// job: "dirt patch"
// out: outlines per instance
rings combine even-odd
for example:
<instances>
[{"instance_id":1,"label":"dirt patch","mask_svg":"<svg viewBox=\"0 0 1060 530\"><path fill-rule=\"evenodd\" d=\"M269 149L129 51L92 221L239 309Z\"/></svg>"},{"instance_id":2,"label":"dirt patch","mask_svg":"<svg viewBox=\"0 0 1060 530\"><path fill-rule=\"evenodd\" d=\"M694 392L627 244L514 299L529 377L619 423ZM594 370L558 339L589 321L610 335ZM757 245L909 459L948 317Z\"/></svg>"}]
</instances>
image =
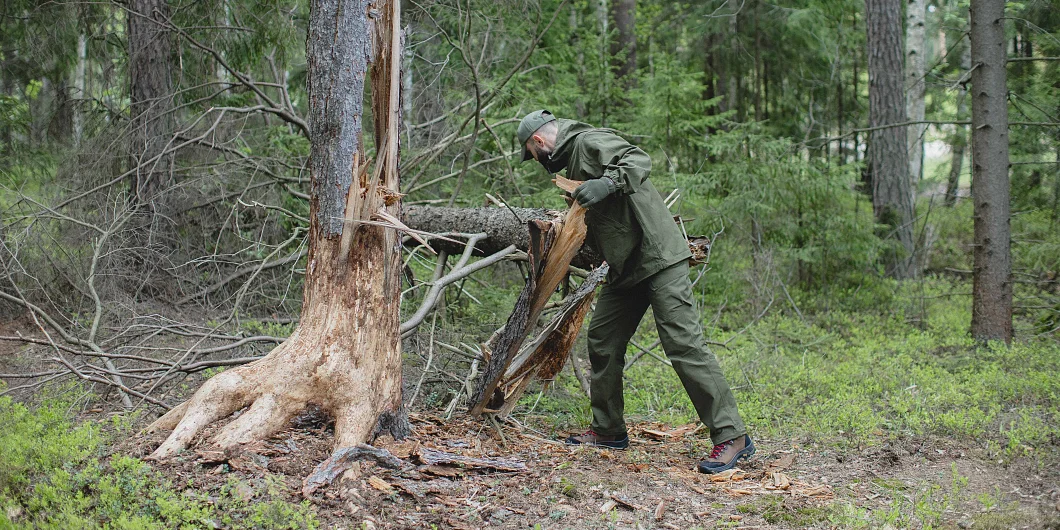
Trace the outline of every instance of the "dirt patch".
<instances>
[{"instance_id":1,"label":"dirt patch","mask_svg":"<svg viewBox=\"0 0 1060 530\"><path fill-rule=\"evenodd\" d=\"M359 462L339 480L310 497L327 528L367 527L372 528L496 528L598 528L610 526L621 528L832 528L839 509L887 510L908 500L945 492L959 476L968 478L961 501L954 500L939 518L947 527L969 527L983 508L968 500L995 493L1018 512L1018 520L1043 525L1053 516L1058 473L1051 469L1030 472L1026 467L1000 465L984 458L982 451L943 440L905 440L880 447L837 452L831 447L798 444L790 440L758 439L759 455L722 480L695 472L694 465L709 443L692 426L669 427L655 423L631 425L632 447L623 451L568 447L528 429L506 424L500 433L493 427L465 416L445 421L431 415L413 415L414 435L402 443L382 438L375 443L405 461L404 469L388 469L369 461ZM301 500L302 481L331 451L331 432L320 416L309 415L272 439L224 455L201 442L175 458L155 466L179 484L202 491L215 491L236 477L251 499L266 479L285 485L292 501ZM457 465L426 465L416 455L423 449L472 458L499 458L526 464L526 471L515 472ZM116 451L145 457L164 438L160 435L124 441Z\"/></svg>"}]
</instances>

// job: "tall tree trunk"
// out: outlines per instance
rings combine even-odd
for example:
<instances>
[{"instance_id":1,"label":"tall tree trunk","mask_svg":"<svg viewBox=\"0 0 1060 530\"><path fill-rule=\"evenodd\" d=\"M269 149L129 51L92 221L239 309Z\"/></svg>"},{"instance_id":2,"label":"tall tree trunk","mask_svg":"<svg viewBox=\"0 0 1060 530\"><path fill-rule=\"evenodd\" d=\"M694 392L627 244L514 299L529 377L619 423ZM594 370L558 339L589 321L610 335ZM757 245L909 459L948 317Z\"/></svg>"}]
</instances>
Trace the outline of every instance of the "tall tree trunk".
<instances>
[{"instance_id":1,"label":"tall tree trunk","mask_svg":"<svg viewBox=\"0 0 1060 530\"><path fill-rule=\"evenodd\" d=\"M740 70L736 67L738 63L737 58L739 46L738 25L738 16L743 4L743 0L728 0L729 21L728 28L728 54L725 68L727 76L725 94L725 110L739 110L739 82Z\"/></svg>"},{"instance_id":2,"label":"tall tree trunk","mask_svg":"<svg viewBox=\"0 0 1060 530\"><path fill-rule=\"evenodd\" d=\"M184 447L207 425L247 406L246 412L220 430L213 441L226 448L266 437L285 427L288 421L312 402L335 418L335 449L358 445L384 429L399 438L409 432L401 401L401 362L399 332L400 239L396 230L357 222L370 219L386 221L400 215L397 159L400 121L400 12L394 0L314 0L311 5L307 50L311 152L309 166L311 183L310 244L300 325L288 339L262 359L211 378L189 401L175 408L152 424L151 429L174 429L168 439L152 454L153 459L167 457ZM373 169L364 157L361 136L362 97L369 61L371 57L372 111L378 158ZM368 19L369 6L379 13Z\"/></svg>"},{"instance_id":3,"label":"tall tree trunk","mask_svg":"<svg viewBox=\"0 0 1060 530\"><path fill-rule=\"evenodd\" d=\"M579 30L580 26L579 15L579 6L573 2L570 6L569 24L570 28L570 47L576 50L576 55L575 68L577 80L579 86L587 86L586 82L585 63L585 51ZM587 120L587 110L585 104L584 98L577 98L574 103L575 105L575 114L580 122Z\"/></svg>"},{"instance_id":4,"label":"tall tree trunk","mask_svg":"<svg viewBox=\"0 0 1060 530\"><path fill-rule=\"evenodd\" d=\"M168 184L171 156L161 156L171 133L172 83L172 48L169 35L163 25L168 23L169 12L167 0L130 0L127 22L132 128L130 151L132 155L132 164L138 168L132 179L132 188L139 202L153 204L158 192Z\"/></svg>"},{"instance_id":5,"label":"tall tree trunk","mask_svg":"<svg viewBox=\"0 0 1060 530\"><path fill-rule=\"evenodd\" d=\"M860 58L859 47L855 47L852 54L852 80L852 104L855 109L858 108L858 103L860 95L859 75L859 62ZM853 162L856 163L860 160L860 141L861 137L859 133L855 132L853 136ZM871 190L871 181L867 180L866 176L871 175L871 171L863 171L862 176L862 183L865 190ZM857 18L856 15L852 17L852 29L857 31Z\"/></svg>"},{"instance_id":6,"label":"tall tree trunk","mask_svg":"<svg viewBox=\"0 0 1060 530\"><path fill-rule=\"evenodd\" d=\"M1005 36L1004 27L1004 0L973 0L971 4L971 60L975 66L971 76L972 92L972 197L974 205L973 300L971 331L974 338L981 341L1002 340L1009 344L1012 338L1012 297L1010 239L1010 195Z\"/></svg>"},{"instance_id":7,"label":"tall tree trunk","mask_svg":"<svg viewBox=\"0 0 1060 530\"><path fill-rule=\"evenodd\" d=\"M754 85L754 101L753 99L755 121L760 121L763 119L762 104L762 95L761 62L761 31L759 26L760 10L760 2L756 1L754 5L753 21L754 27L754 74L752 78Z\"/></svg>"},{"instance_id":8,"label":"tall tree trunk","mask_svg":"<svg viewBox=\"0 0 1060 530\"><path fill-rule=\"evenodd\" d=\"M967 126L958 125L951 142L951 164L947 184L945 199L945 205L951 207L955 205L959 192L959 180L968 140ZM967 90L962 83L959 87L957 103L957 120L963 119L967 111ZM964 45L962 51L960 66L962 72L968 71L971 67L970 46Z\"/></svg>"},{"instance_id":9,"label":"tall tree trunk","mask_svg":"<svg viewBox=\"0 0 1060 530\"><path fill-rule=\"evenodd\" d=\"M907 96L907 116L910 121L924 121L926 84L925 79L927 53L926 40L926 0L907 0L906 11L906 61L905 65ZM923 124L916 124L909 127L907 141L909 157L909 176L914 185L921 180L923 168L924 138L927 126Z\"/></svg>"},{"instance_id":10,"label":"tall tree trunk","mask_svg":"<svg viewBox=\"0 0 1060 530\"><path fill-rule=\"evenodd\" d=\"M618 36L611 43L610 51L612 59L612 67L616 78L627 89L631 87L634 80L633 75L636 69L636 37L635 26L636 0L611 0L611 17L614 21Z\"/></svg>"},{"instance_id":11,"label":"tall tree trunk","mask_svg":"<svg viewBox=\"0 0 1060 530\"><path fill-rule=\"evenodd\" d=\"M593 2L594 12L597 22L597 27L600 32L600 47L599 51L601 59L606 57L609 52L608 42L610 38L609 5L609 0L596 0ZM611 76L606 75L606 71L600 71L597 76L597 88L600 105L600 119L602 127L606 127L609 121L610 101L610 82ZM607 68L606 62L604 68Z\"/></svg>"},{"instance_id":12,"label":"tall tree trunk","mask_svg":"<svg viewBox=\"0 0 1060 530\"><path fill-rule=\"evenodd\" d=\"M77 50L77 59L71 82L73 88L72 99L72 128L73 144L75 148L80 148L84 132L83 101L87 99L86 86L87 40L84 28L78 33Z\"/></svg>"},{"instance_id":13,"label":"tall tree trunk","mask_svg":"<svg viewBox=\"0 0 1060 530\"><path fill-rule=\"evenodd\" d=\"M887 261L888 274L900 279L914 277L913 202L908 174L907 127L894 126L905 122L905 94L902 81L901 8L900 0L866 0L866 19L868 52L870 127L884 127L871 132L869 151L874 212L879 223L888 226L902 248Z\"/></svg>"}]
</instances>

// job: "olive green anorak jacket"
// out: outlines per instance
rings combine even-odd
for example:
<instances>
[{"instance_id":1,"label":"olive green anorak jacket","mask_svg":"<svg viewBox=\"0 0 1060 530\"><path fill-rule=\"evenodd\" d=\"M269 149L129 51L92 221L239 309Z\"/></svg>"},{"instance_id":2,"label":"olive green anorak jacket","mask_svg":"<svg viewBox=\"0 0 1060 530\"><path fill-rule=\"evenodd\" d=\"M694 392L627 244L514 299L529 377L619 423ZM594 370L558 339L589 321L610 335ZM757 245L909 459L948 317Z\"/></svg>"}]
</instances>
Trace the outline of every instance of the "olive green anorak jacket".
<instances>
[{"instance_id":1,"label":"olive green anorak jacket","mask_svg":"<svg viewBox=\"0 0 1060 530\"><path fill-rule=\"evenodd\" d=\"M595 128L590 125L572 120L558 119L558 130L555 148L551 157L556 163L566 160L567 178L574 180L586 180L608 176L619 190L588 209L586 220L588 228L587 241L609 264L608 284L620 288L632 286L668 267L691 257L687 242L665 204L664 199L649 179L651 159L643 150L631 144L611 130Z\"/></svg>"}]
</instances>

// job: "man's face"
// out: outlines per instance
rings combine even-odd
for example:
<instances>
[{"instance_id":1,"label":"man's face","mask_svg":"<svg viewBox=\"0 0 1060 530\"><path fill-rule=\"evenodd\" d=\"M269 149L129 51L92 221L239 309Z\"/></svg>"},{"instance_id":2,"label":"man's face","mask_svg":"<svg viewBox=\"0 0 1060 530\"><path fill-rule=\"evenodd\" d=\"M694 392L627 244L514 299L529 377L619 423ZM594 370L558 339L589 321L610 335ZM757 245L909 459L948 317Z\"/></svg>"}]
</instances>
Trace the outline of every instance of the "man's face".
<instances>
[{"instance_id":1,"label":"man's face","mask_svg":"<svg viewBox=\"0 0 1060 530\"><path fill-rule=\"evenodd\" d=\"M554 150L554 138L550 138L546 133L535 133L527 141L527 149L533 157L533 158L544 166L548 163Z\"/></svg>"},{"instance_id":2,"label":"man's face","mask_svg":"<svg viewBox=\"0 0 1060 530\"><path fill-rule=\"evenodd\" d=\"M552 153L553 150L542 144L537 144L532 137L527 143L528 150L535 160L541 163L548 160L548 158Z\"/></svg>"}]
</instances>

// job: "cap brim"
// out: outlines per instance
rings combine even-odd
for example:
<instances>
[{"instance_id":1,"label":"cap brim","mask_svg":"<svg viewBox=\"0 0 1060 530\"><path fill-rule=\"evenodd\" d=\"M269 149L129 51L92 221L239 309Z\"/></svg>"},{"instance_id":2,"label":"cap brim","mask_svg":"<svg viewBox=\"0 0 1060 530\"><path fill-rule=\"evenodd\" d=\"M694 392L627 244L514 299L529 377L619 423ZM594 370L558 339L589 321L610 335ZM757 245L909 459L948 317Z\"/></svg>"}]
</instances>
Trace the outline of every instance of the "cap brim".
<instances>
[{"instance_id":1,"label":"cap brim","mask_svg":"<svg viewBox=\"0 0 1060 530\"><path fill-rule=\"evenodd\" d=\"M525 162L529 160L533 159L533 157L529 150L527 149L525 145L524 144L523 154L521 162Z\"/></svg>"}]
</instances>

